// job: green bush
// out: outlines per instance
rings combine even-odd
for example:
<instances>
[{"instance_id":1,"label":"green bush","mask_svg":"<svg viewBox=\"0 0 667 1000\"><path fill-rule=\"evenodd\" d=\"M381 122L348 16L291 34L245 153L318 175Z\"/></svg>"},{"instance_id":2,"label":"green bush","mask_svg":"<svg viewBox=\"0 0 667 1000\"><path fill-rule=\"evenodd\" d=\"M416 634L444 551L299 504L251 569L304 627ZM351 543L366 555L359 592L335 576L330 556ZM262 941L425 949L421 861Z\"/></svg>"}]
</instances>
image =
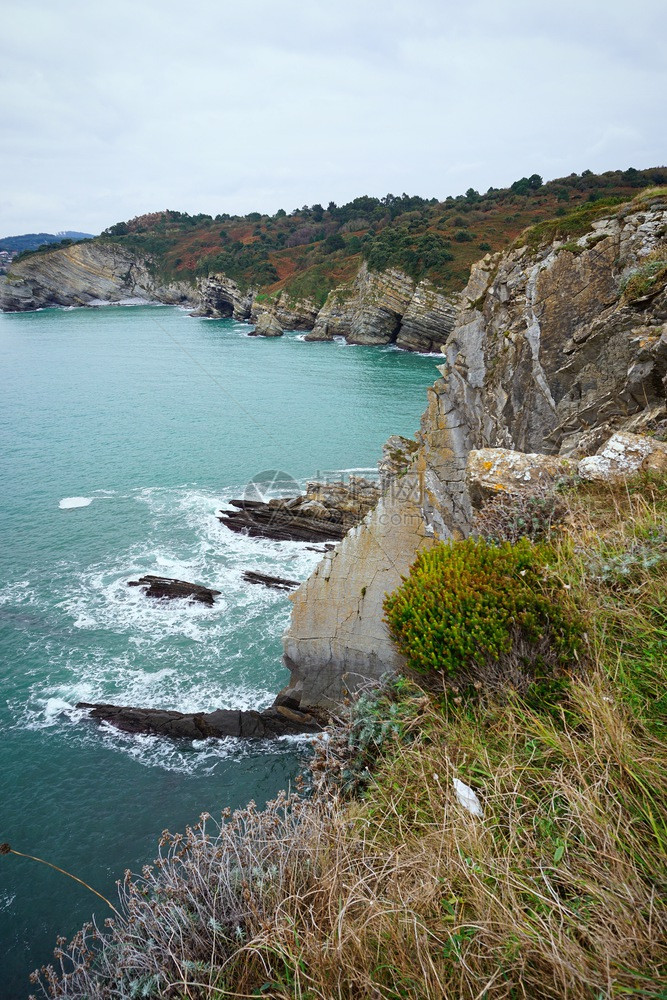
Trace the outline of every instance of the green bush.
<instances>
[{"instance_id":1,"label":"green bush","mask_svg":"<svg viewBox=\"0 0 667 1000\"><path fill-rule=\"evenodd\" d=\"M655 251L645 260L641 266L631 272L621 284L621 288L625 299L630 302L642 299L643 297L658 293L667 283L667 252L662 249Z\"/></svg>"},{"instance_id":2,"label":"green bush","mask_svg":"<svg viewBox=\"0 0 667 1000\"><path fill-rule=\"evenodd\" d=\"M495 546L481 538L444 543L420 554L403 584L385 599L385 618L392 636L411 669L422 675L436 674L451 682L474 683L475 678L504 685L503 677L513 686L524 690L535 677L550 673L576 656L579 628L560 600L555 586L546 583L544 571L553 550L545 543L536 544L523 537L515 545L505 542Z\"/></svg>"},{"instance_id":3,"label":"green bush","mask_svg":"<svg viewBox=\"0 0 667 1000\"><path fill-rule=\"evenodd\" d=\"M364 242L363 253L370 269L380 272L390 267L398 267L416 280L442 268L443 265L454 260L454 256L448 248L449 244L440 234L429 231L420 234L411 232L406 226L388 227Z\"/></svg>"}]
</instances>

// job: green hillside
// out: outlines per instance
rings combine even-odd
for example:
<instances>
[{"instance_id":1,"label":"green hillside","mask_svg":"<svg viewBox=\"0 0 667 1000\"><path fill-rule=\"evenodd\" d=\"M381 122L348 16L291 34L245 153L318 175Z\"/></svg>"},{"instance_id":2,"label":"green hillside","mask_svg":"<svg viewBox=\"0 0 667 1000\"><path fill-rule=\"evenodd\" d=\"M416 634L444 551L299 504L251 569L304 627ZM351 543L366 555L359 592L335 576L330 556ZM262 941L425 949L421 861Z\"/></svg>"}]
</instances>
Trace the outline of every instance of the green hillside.
<instances>
[{"instance_id":1,"label":"green hillside","mask_svg":"<svg viewBox=\"0 0 667 1000\"><path fill-rule=\"evenodd\" d=\"M254 211L244 216L189 214L171 210L150 213L113 225L97 238L152 257L154 270L162 278L187 280L222 272L245 288L251 285L270 297L284 290L294 299L307 297L322 305L330 290L354 275L364 259L374 271L396 266L416 279L427 277L445 292L456 292L466 285L471 265L487 252L505 249L524 229L558 217L568 218L574 211L624 202L645 187L667 183L667 167L642 170L631 169L595 174L588 170L544 183L537 174L519 179L507 189L490 188L483 194L471 188L464 194L439 199L403 194L380 198L363 195L346 204L313 205L269 216Z\"/></svg>"}]
</instances>

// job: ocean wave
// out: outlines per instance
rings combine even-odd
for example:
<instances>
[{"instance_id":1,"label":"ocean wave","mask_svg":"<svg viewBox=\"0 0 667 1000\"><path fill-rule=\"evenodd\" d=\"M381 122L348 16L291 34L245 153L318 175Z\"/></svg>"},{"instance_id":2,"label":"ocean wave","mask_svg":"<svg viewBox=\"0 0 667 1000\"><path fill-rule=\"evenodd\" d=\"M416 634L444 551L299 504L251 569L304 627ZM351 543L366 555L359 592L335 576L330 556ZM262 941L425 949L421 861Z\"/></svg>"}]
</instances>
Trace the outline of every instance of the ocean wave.
<instances>
[{"instance_id":1,"label":"ocean wave","mask_svg":"<svg viewBox=\"0 0 667 1000\"><path fill-rule=\"evenodd\" d=\"M289 621L290 605L286 593L244 581L243 572L249 570L301 580L307 577L322 556L303 542L280 542L230 532L216 517L216 510L229 499L242 494L236 485L214 490L184 485L176 487L143 487L122 493L111 490L92 491L86 500L112 498L148 505L150 526L146 538L85 565L74 559L62 559L49 582L22 580L0 590L0 605L35 603L45 627L26 636L24 649L27 661L36 664L26 676L28 694L10 704L12 727L49 731L75 744L102 740L109 749L131 755L149 766L192 772L204 770L223 757L244 752L238 745L198 748L199 757L190 749L161 745L168 741L123 735L88 723L76 706L77 702L102 702L202 713L219 708L260 710L270 705L283 680L280 638ZM151 573L199 582L222 592L212 606L185 600L153 600L127 582ZM286 753L290 742L280 742Z\"/></svg>"},{"instance_id":2,"label":"ocean wave","mask_svg":"<svg viewBox=\"0 0 667 1000\"><path fill-rule=\"evenodd\" d=\"M59 509L71 509L89 506L93 501L93 498L87 497L76 496L74 497L70 497L64 498L59 501Z\"/></svg>"}]
</instances>

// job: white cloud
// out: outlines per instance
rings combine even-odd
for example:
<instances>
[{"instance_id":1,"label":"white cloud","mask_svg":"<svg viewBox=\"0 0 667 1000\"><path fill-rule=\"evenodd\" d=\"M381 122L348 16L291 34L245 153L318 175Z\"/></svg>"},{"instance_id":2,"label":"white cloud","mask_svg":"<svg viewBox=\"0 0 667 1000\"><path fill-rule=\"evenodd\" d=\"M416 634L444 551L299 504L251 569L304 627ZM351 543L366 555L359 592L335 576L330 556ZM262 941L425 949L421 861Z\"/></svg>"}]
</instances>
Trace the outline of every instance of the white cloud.
<instances>
[{"instance_id":1,"label":"white cloud","mask_svg":"<svg viewBox=\"0 0 667 1000\"><path fill-rule=\"evenodd\" d=\"M0 234L71 228L97 231L123 218L164 207L211 212L271 211L334 198L338 203L363 193L409 192L441 197L473 187L500 186L533 171L548 177L584 170L665 163L663 98L667 85L662 9L656 0L636 0L631 16L618 2L561 0L557 5L514 0L501 4L478 0L465 5L433 0L339 0L335 5L286 0L248 0L242 5L225 0L118 0L112 5L89 0L16 0L6 3L0 45L0 126L4 150L0 159Z\"/></svg>"}]
</instances>

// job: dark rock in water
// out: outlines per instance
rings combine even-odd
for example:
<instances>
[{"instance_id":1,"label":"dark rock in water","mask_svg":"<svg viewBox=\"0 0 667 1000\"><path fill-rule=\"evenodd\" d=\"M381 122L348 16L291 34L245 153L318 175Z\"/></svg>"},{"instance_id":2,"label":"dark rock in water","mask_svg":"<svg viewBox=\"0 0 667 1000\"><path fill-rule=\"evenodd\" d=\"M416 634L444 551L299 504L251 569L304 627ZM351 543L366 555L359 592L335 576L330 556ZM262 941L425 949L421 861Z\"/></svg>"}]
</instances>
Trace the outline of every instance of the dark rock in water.
<instances>
[{"instance_id":1,"label":"dark rock in water","mask_svg":"<svg viewBox=\"0 0 667 1000\"><path fill-rule=\"evenodd\" d=\"M291 590L299 587L301 582L260 573L249 570L243 573L244 580L251 583L264 585L276 589Z\"/></svg>"},{"instance_id":2,"label":"dark rock in water","mask_svg":"<svg viewBox=\"0 0 667 1000\"><path fill-rule=\"evenodd\" d=\"M251 499L233 500L229 503L238 510L222 510L218 516L222 524L234 531L244 533L252 537L261 537L277 540L316 542L338 541L375 506L379 498L379 489L376 484L360 477L351 476L347 485L342 482L326 483L309 483L305 495L264 501Z\"/></svg>"},{"instance_id":3,"label":"dark rock in water","mask_svg":"<svg viewBox=\"0 0 667 1000\"><path fill-rule=\"evenodd\" d=\"M221 592L204 586L181 580L151 575L146 575L135 581L129 581L127 586L139 586L143 588L146 596L161 599L176 599L189 598L212 606L215 599Z\"/></svg>"},{"instance_id":4,"label":"dark rock in water","mask_svg":"<svg viewBox=\"0 0 667 1000\"><path fill-rule=\"evenodd\" d=\"M80 702L77 708L90 710L90 717L101 722L107 722L122 731L134 734L158 735L175 739L197 739L235 737L240 738L276 738L284 735L320 732L322 727L313 716L287 705L277 705L260 712L252 711L219 709L209 713L183 713L165 710Z\"/></svg>"}]
</instances>

